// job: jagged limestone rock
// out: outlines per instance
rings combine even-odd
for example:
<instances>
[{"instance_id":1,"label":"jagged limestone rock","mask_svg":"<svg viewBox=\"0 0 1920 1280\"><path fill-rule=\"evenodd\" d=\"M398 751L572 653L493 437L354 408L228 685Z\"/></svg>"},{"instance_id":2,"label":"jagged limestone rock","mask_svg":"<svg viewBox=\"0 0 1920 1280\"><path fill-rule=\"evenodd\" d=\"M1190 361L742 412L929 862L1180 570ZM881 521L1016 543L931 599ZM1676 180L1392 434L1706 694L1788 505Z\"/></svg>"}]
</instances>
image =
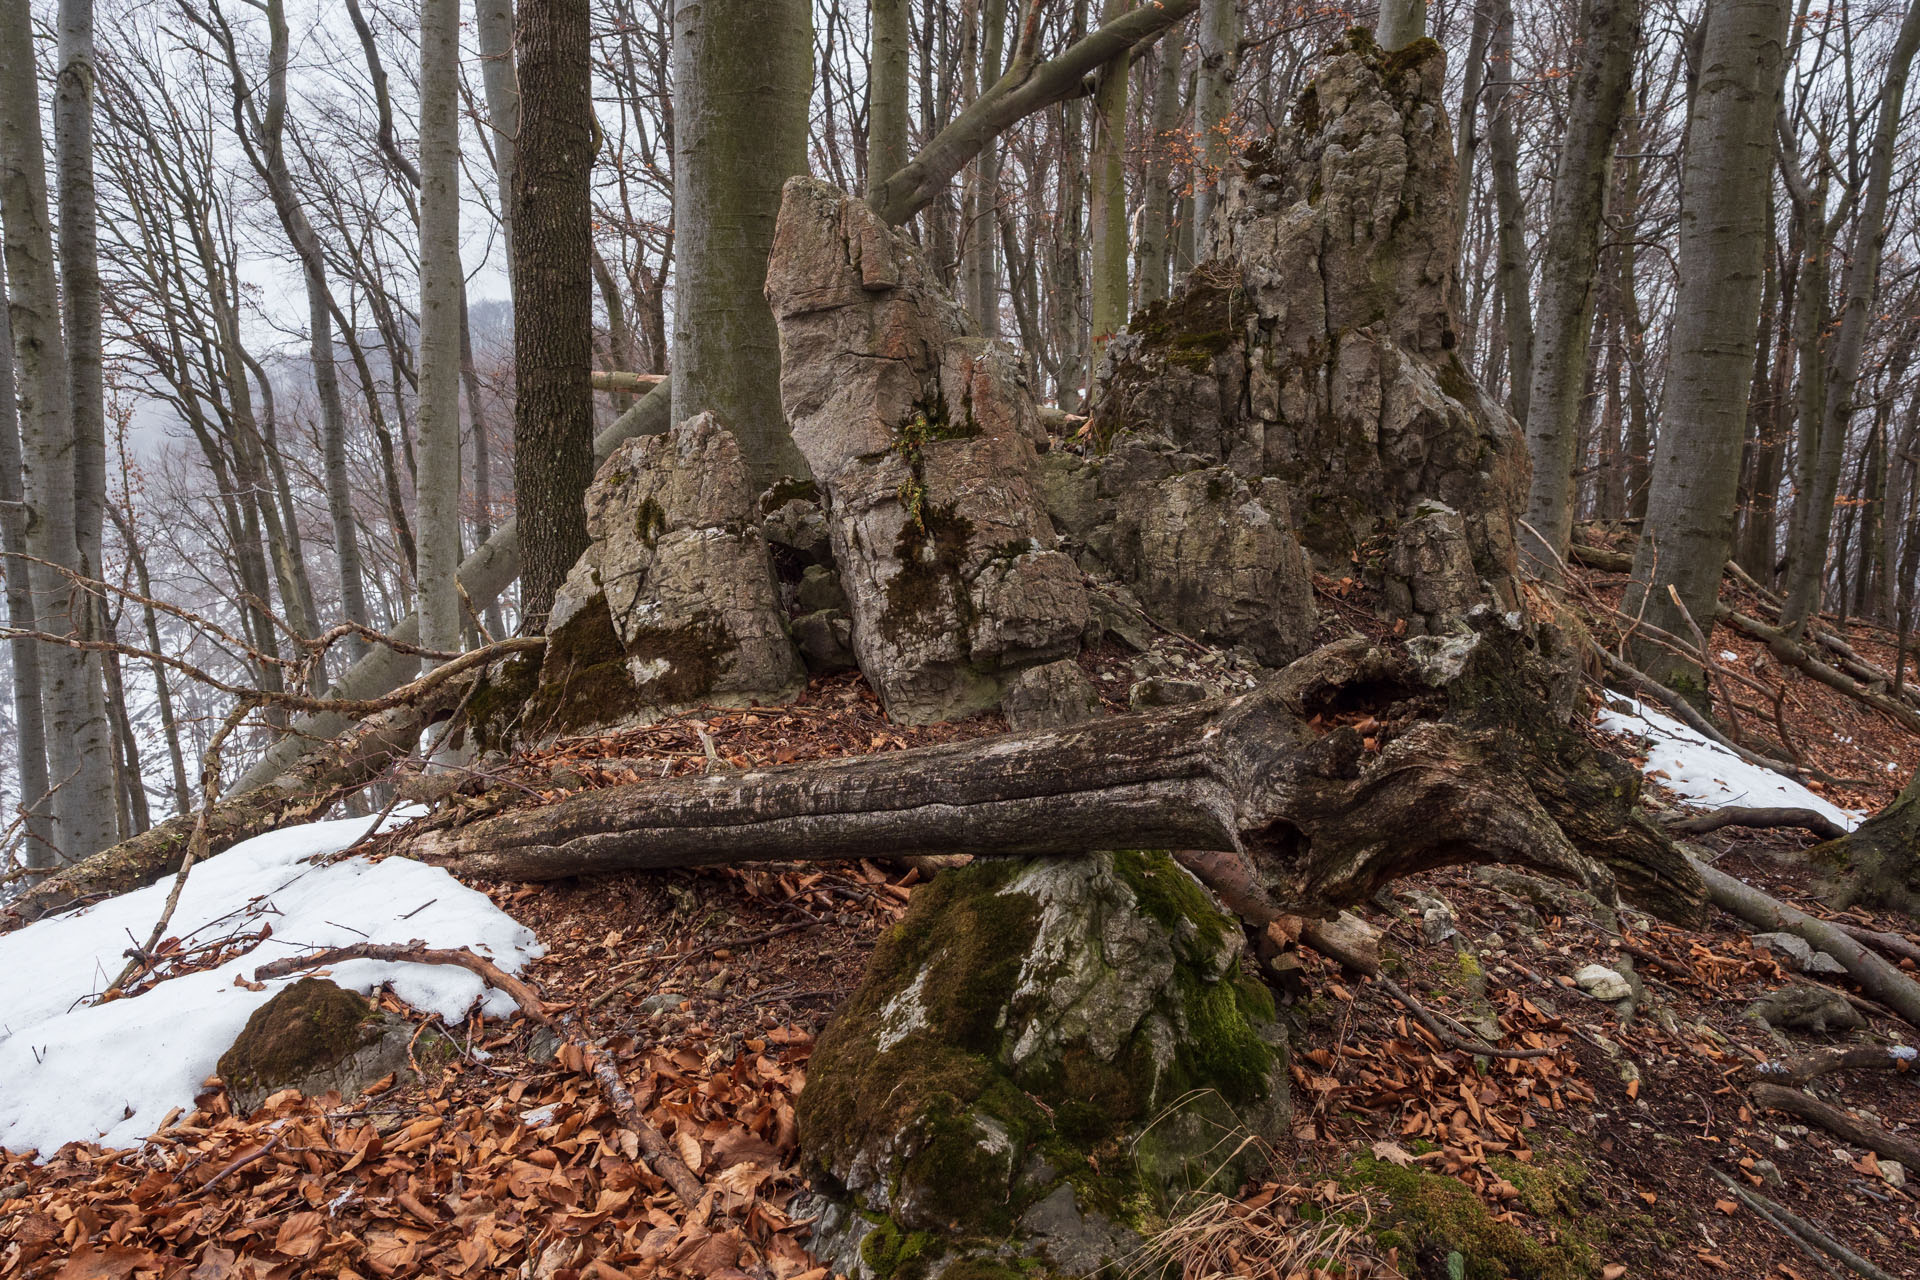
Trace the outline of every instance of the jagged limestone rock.
<instances>
[{"instance_id":1,"label":"jagged limestone rock","mask_svg":"<svg viewBox=\"0 0 1920 1280\"><path fill-rule=\"evenodd\" d=\"M1294 106L1292 124L1254 145L1227 175L1204 262L1173 297L1143 309L1111 344L1100 377L1094 432L1113 461L1131 450L1158 453L1170 474L1221 465L1249 483L1280 481L1290 500L1292 529L1323 571L1349 575L1357 562L1415 633L1452 630L1459 616L1478 603L1510 611L1518 599L1513 515L1525 490L1528 466L1518 425L1477 386L1458 359L1452 262L1454 166L1447 116L1441 104L1445 60L1427 39L1388 54L1357 30L1323 62Z\"/></svg>"},{"instance_id":2,"label":"jagged limestone rock","mask_svg":"<svg viewBox=\"0 0 1920 1280\"><path fill-rule=\"evenodd\" d=\"M797 444L826 495L834 561L850 603L853 647L862 670L895 720L919 724L997 706L1007 679L1022 668L1074 654L1090 615L1076 565L1057 550L1036 474L1034 442L1046 438L1019 362L1008 349L971 335L967 318L939 286L916 249L858 201L812 178L795 178L787 184L766 286L782 339L782 400Z\"/></svg>"},{"instance_id":3,"label":"jagged limestone rock","mask_svg":"<svg viewBox=\"0 0 1920 1280\"><path fill-rule=\"evenodd\" d=\"M356 1096L390 1073L406 1071L417 1029L402 1018L380 1013L363 997L325 979L307 977L287 986L254 1012L232 1046L219 1058L218 1069L236 1115L247 1115L274 1093L291 1087L310 1097L336 1091L343 1099ZM432 1056L452 1047L443 1037L433 1036L416 1050Z\"/></svg>"},{"instance_id":4,"label":"jagged limestone rock","mask_svg":"<svg viewBox=\"0 0 1920 1280\"><path fill-rule=\"evenodd\" d=\"M1166 855L1123 852L1076 858L981 863L945 873L915 895L907 915L877 950L861 986L820 1039L798 1107L802 1143L824 1197L813 1246L822 1260L857 1277L892 1277L908 1258L929 1278L960 1259L1039 1264L1039 1274L1077 1275L1119 1257L1138 1242L1130 1228L1195 1189L1234 1186L1250 1169L1235 1133L1273 1133L1286 1115L1285 1061L1269 991L1240 975L1241 929Z\"/></svg>"},{"instance_id":5,"label":"jagged limestone rock","mask_svg":"<svg viewBox=\"0 0 1920 1280\"><path fill-rule=\"evenodd\" d=\"M1002 705L1010 730L1019 732L1060 728L1088 719L1100 712L1100 698L1093 684L1074 659L1061 660L1024 669L1007 686Z\"/></svg>"},{"instance_id":6,"label":"jagged limestone rock","mask_svg":"<svg viewBox=\"0 0 1920 1280\"><path fill-rule=\"evenodd\" d=\"M642 721L692 705L786 701L800 690L805 672L787 631L743 456L731 432L711 413L684 421L663 436L643 436L626 442L604 462L587 494L587 526L592 542L557 594L548 625L549 645L530 681L524 666L489 678L488 686L532 685L510 713L515 737L524 743L622 722Z\"/></svg>"}]
</instances>

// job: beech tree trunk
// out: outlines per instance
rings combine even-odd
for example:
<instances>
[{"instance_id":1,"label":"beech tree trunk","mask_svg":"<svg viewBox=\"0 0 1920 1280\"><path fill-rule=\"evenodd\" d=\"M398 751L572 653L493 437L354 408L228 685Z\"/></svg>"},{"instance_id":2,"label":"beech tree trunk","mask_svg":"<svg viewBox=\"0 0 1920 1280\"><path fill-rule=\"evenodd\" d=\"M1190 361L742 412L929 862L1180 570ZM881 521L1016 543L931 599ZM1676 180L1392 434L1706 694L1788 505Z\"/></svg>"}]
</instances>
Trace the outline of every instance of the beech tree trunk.
<instances>
[{"instance_id":1,"label":"beech tree trunk","mask_svg":"<svg viewBox=\"0 0 1920 1280\"><path fill-rule=\"evenodd\" d=\"M513 47L515 21L513 0L475 0L475 24L481 62L481 78L487 111L488 141L495 173L503 235L507 247L510 270L513 257L513 173L519 133L519 87Z\"/></svg>"},{"instance_id":2,"label":"beech tree trunk","mask_svg":"<svg viewBox=\"0 0 1920 1280\"><path fill-rule=\"evenodd\" d=\"M1753 361L1750 346L1760 301L1774 124L1783 75L1789 4L1785 0L1723 0L1710 7L1690 121L1690 139L1684 164L1676 295L1660 433L1645 526L1624 608L1668 631L1684 635L1688 627L1667 588L1676 589L1681 605L1705 628L1715 616L1718 585L1731 548L1747 386ZM1635 645L1636 665L1665 685L1701 689L1699 675L1673 655L1643 640Z\"/></svg>"},{"instance_id":3,"label":"beech tree trunk","mask_svg":"<svg viewBox=\"0 0 1920 1280\"><path fill-rule=\"evenodd\" d=\"M1194 131L1198 136L1199 170L1194 180L1193 234L1196 242L1195 259L1204 252L1220 176L1231 157L1230 121L1238 63L1239 15L1236 0L1204 0L1198 35L1199 62L1194 97Z\"/></svg>"},{"instance_id":4,"label":"beech tree trunk","mask_svg":"<svg viewBox=\"0 0 1920 1280\"><path fill-rule=\"evenodd\" d=\"M1397 50L1426 35L1427 21L1427 0L1382 0L1375 36L1376 42L1385 50Z\"/></svg>"},{"instance_id":5,"label":"beech tree trunk","mask_svg":"<svg viewBox=\"0 0 1920 1280\"><path fill-rule=\"evenodd\" d=\"M908 98L910 46L908 0L870 0L871 45L868 129L868 200L884 200L887 180L908 162Z\"/></svg>"},{"instance_id":6,"label":"beech tree trunk","mask_svg":"<svg viewBox=\"0 0 1920 1280\"><path fill-rule=\"evenodd\" d=\"M72 418L71 387L47 187L44 136L35 92L0 93L0 210L20 412L29 549L38 557L77 572L81 569L76 510L77 440ZM81 650L52 645L42 651L42 709L48 723L48 774L53 788L54 841L63 859L85 856L109 843L114 827L113 776L104 706L89 688L98 671ZM0 83L26 87L37 83L29 7L24 0L0 0ZM83 611L68 610L69 585L54 571L33 572L38 621L47 632L85 634L91 625Z\"/></svg>"},{"instance_id":7,"label":"beech tree trunk","mask_svg":"<svg viewBox=\"0 0 1920 1280\"><path fill-rule=\"evenodd\" d=\"M459 242L459 0L423 0L420 18L420 156L419 251L420 295L418 425L421 468L416 487L419 528L417 594L423 646L440 651L456 651L461 645L462 622L456 577L461 555L460 520L460 364L464 281ZM532 323L547 322L548 316L529 317Z\"/></svg>"},{"instance_id":8,"label":"beech tree trunk","mask_svg":"<svg viewBox=\"0 0 1920 1280\"><path fill-rule=\"evenodd\" d=\"M1579 419L1592 330L1601 228L1615 142L1631 80L1639 0L1593 0L1584 6L1585 28L1554 185L1551 213L1541 257L1525 428L1534 466L1526 519L1548 546L1541 552L1530 535L1520 541L1539 573L1556 577L1567 551L1574 511Z\"/></svg>"},{"instance_id":9,"label":"beech tree trunk","mask_svg":"<svg viewBox=\"0 0 1920 1280\"><path fill-rule=\"evenodd\" d=\"M591 100L589 22L585 7L565 0L521 0L518 10L519 141L512 170L513 225L511 285L514 302L516 374L514 488L517 517L521 522L521 613L524 627L542 631L556 590L588 544L583 499L594 469L591 387L592 317L590 176L595 143Z\"/></svg>"},{"instance_id":10,"label":"beech tree trunk","mask_svg":"<svg viewBox=\"0 0 1920 1280\"><path fill-rule=\"evenodd\" d=\"M1171 172L1173 150L1181 116L1180 49L1178 41L1164 40L1152 52L1154 69L1151 126L1147 147L1141 230L1137 248L1138 306L1167 298L1171 285L1173 256L1170 235L1172 212Z\"/></svg>"},{"instance_id":11,"label":"beech tree trunk","mask_svg":"<svg viewBox=\"0 0 1920 1280\"><path fill-rule=\"evenodd\" d=\"M20 433L4 264L0 262L0 549L9 557L0 567L0 576L4 576L9 625L18 629L38 629L29 563L16 557L29 554ZM19 808L24 817L25 859L28 866L48 865L54 846L49 791L46 732L41 699L41 649L38 641L18 637L10 642L12 696L17 743L14 757L20 791Z\"/></svg>"},{"instance_id":12,"label":"beech tree trunk","mask_svg":"<svg viewBox=\"0 0 1920 1280\"><path fill-rule=\"evenodd\" d=\"M1495 6L1491 61L1500 73L1488 105L1489 164L1497 227L1497 279L1506 336L1510 411L1523 423L1528 420L1533 338L1529 263L1525 238L1525 212L1520 192L1518 142L1512 114L1518 107L1513 95L1513 17L1511 0L1492 0Z\"/></svg>"},{"instance_id":13,"label":"beech tree trunk","mask_svg":"<svg viewBox=\"0 0 1920 1280\"><path fill-rule=\"evenodd\" d=\"M1094 96L1092 159L1090 164L1089 225L1091 248L1091 319L1095 358L1127 321L1129 293L1129 254L1126 190L1126 140L1129 63L1124 54L1105 65L1097 75ZM1116 20L1128 10L1130 0L1103 0L1102 24Z\"/></svg>"},{"instance_id":14,"label":"beech tree trunk","mask_svg":"<svg viewBox=\"0 0 1920 1280\"><path fill-rule=\"evenodd\" d=\"M673 23L674 101L674 202L677 263L672 365L674 421L712 410L738 439L757 488L783 476L808 477L808 466L788 433L779 393L780 343L764 293L769 255L785 179L807 172L808 105L812 82L812 25L808 0L675 0Z\"/></svg>"}]
</instances>

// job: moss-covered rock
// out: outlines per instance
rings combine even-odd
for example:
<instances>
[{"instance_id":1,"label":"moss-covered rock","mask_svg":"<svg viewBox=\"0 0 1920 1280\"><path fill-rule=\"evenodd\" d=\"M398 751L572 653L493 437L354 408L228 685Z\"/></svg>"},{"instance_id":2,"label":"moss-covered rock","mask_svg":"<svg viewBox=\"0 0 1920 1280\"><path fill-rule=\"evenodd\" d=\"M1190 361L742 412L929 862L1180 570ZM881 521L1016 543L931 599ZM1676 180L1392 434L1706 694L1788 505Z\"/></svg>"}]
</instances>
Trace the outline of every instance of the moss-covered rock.
<instances>
[{"instance_id":1,"label":"moss-covered rock","mask_svg":"<svg viewBox=\"0 0 1920 1280\"><path fill-rule=\"evenodd\" d=\"M1384 1210L1374 1223L1377 1240L1419 1260L1425 1274L1449 1274L1448 1255L1457 1255L1463 1280L1585 1280L1599 1272L1599 1256L1595 1247L1604 1235L1594 1216L1582 1170L1571 1164L1526 1165L1496 1157L1495 1172L1514 1186L1533 1229L1496 1219L1485 1203L1461 1181L1416 1167L1402 1167L1367 1156L1357 1157L1341 1180L1345 1187L1384 1193Z\"/></svg>"},{"instance_id":2,"label":"moss-covered rock","mask_svg":"<svg viewBox=\"0 0 1920 1280\"><path fill-rule=\"evenodd\" d=\"M936 1275L960 1261L1001 1266L1020 1259L1072 1275L1122 1255L1137 1238L1130 1233L1194 1190L1235 1186L1249 1168L1231 1133L1273 1130L1286 1111L1284 1056L1270 995L1240 974L1241 932L1166 854L1127 852L1082 857L979 864L944 874L918 893L906 917L878 946L862 985L819 1042L799 1106L802 1143L826 1196L816 1251L859 1276Z\"/></svg>"},{"instance_id":3,"label":"moss-covered rock","mask_svg":"<svg viewBox=\"0 0 1920 1280\"><path fill-rule=\"evenodd\" d=\"M404 1020L380 1013L363 997L322 978L305 978L284 988L253 1013L235 1042L220 1058L217 1067L236 1111L245 1115L271 1094L290 1087L313 1097L331 1091L350 1098L389 1073L407 1069L415 1029ZM415 1051L432 1056L451 1046L442 1037L432 1036Z\"/></svg>"}]
</instances>

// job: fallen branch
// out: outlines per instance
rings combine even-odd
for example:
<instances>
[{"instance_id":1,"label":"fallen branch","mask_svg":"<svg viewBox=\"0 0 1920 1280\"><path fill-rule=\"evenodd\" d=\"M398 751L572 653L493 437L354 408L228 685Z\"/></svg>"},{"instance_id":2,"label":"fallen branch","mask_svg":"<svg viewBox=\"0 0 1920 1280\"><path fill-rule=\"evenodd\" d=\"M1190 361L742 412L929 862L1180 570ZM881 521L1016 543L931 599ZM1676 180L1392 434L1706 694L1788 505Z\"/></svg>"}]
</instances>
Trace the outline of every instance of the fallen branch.
<instances>
[{"instance_id":1,"label":"fallen branch","mask_svg":"<svg viewBox=\"0 0 1920 1280\"><path fill-rule=\"evenodd\" d=\"M1850 676L1816 657L1782 629L1769 626L1734 609L1722 606L1719 617L1735 629L1766 644L1770 654L1783 663L1799 670L1804 674L1880 712L1911 732L1920 733L1920 711L1864 686Z\"/></svg>"},{"instance_id":2,"label":"fallen branch","mask_svg":"<svg viewBox=\"0 0 1920 1280\"><path fill-rule=\"evenodd\" d=\"M1763 931L1790 931L1840 962L1863 990L1912 1026L1920 1028L1920 985L1831 922L1821 920L1786 904L1698 859L1690 859L1704 880L1713 904Z\"/></svg>"},{"instance_id":3,"label":"fallen branch","mask_svg":"<svg viewBox=\"0 0 1920 1280\"><path fill-rule=\"evenodd\" d=\"M1666 830L1677 835L1703 835L1729 826L1764 829L1791 828L1805 829L1827 840L1848 835L1848 829L1815 810L1796 807L1729 807L1666 822Z\"/></svg>"},{"instance_id":4,"label":"fallen branch","mask_svg":"<svg viewBox=\"0 0 1920 1280\"><path fill-rule=\"evenodd\" d=\"M1801 771L1792 764L1762 756L1733 742L1682 696L1606 649L1589 639L1589 651L1600 659L1602 664L1633 691L1660 703L1690 728L1751 764L1791 777L1799 777Z\"/></svg>"},{"instance_id":5,"label":"fallen branch","mask_svg":"<svg viewBox=\"0 0 1920 1280\"><path fill-rule=\"evenodd\" d=\"M1759 1063L1751 1068L1754 1075L1772 1084L1798 1085L1827 1074L1843 1070L1874 1069L1910 1071L1915 1067L1916 1051L1911 1045L1879 1045L1824 1049Z\"/></svg>"},{"instance_id":6,"label":"fallen branch","mask_svg":"<svg viewBox=\"0 0 1920 1280\"><path fill-rule=\"evenodd\" d=\"M1920 1170L1920 1142L1894 1134L1878 1124L1853 1115L1800 1090L1769 1083L1757 1083L1748 1091L1756 1105L1764 1109L1783 1112L1807 1121L1856 1146L1872 1150L1879 1156L1900 1162L1905 1168Z\"/></svg>"},{"instance_id":7,"label":"fallen branch","mask_svg":"<svg viewBox=\"0 0 1920 1280\"><path fill-rule=\"evenodd\" d=\"M1827 1260L1828 1256L1835 1259L1868 1280L1893 1280L1890 1276L1807 1221L1772 1200L1715 1168L1710 1171L1757 1215L1783 1233L1829 1274L1838 1274Z\"/></svg>"},{"instance_id":8,"label":"fallen branch","mask_svg":"<svg viewBox=\"0 0 1920 1280\"><path fill-rule=\"evenodd\" d=\"M652 1170L666 1182L689 1212L698 1212L707 1190L662 1135L640 1112L613 1063L611 1053L591 1047L580 1038L575 1018L548 1005L532 985L507 973L486 959L466 949L431 949L418 942L404 945L359 944L271 962L254 969L253 980L257 982L358 959L373 959L387 962L453 965L467 969L514 1000L524 1014L571 1044L601 1087L621 1125L634 1133Z\"/></svg>"},{"instance_id":9,"label":"fallen branch","mask_svg":"<svg viewBox=\"0 0 1920 1280\"><path fill-rule=\"evenodd\" d=\"M666 375L615 371L593 370L590 375L591 386L594 391L621 393L645 393L669 380Z\"/></svg>"}]
</instances>

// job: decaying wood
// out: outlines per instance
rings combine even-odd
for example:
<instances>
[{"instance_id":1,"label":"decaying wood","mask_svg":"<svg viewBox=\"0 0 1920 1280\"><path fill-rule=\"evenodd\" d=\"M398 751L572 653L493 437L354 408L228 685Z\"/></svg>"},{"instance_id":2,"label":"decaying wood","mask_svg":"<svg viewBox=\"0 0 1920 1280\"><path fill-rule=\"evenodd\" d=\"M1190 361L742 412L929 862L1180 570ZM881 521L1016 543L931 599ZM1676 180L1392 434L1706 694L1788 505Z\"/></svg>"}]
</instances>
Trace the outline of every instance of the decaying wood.
<instances>
[{"instance_id":1,"label":"decaying wood","mask_svg":"<svg viewBox=\"0 0 1920 1280\"><path fill-rule=\"evenodd\" d=\"M1797 1085L1833 1072L1866 1069L1910 1071L1916 1067L1916 1051L1912 1046L1892 1045L1870 1045L1821 1049L1755 1064L1750 1068L1755 1077L1772 1084Z\"/></svg>"},{"instance_id":2,"label":"decaying wood","mask_svg":"<svg viewBox=\"0 0 1920 1280\"><path fill-rule=\"evenodd\" d=\"M1822 1101L1801 1090L1768 1083L1761 1083L1751 1086L1750 1095L1756 1105L1765 1109L1784 1112L1805 1120L1854 1145L1874 1151L1879 1157L1900 1162L1905 1168L1920 1170L1920 1142L1894 1133L1877 1124Z\"/></svg>"},{"instance_id":3,"label":"decaying wood","mask_svg":"<svg viewBox=\"0 0 1920 1280\"><path fill-rule=\"evenodd\" d=\"M1717 1168L1709 1171L1760 1217L1785 1235L1811 1259L1830 1275L1840 1274L1826 1259L1831 1258L1839 1261L1866 1280L1893 1280L1890 1276L1843 1245L1805 1219Z\"/></svg>"},{"instance_id":4,"label":"decaying wood","mask_svg":"<svg viewBox=\"0 0 1920 1280\"><path fill-rule=\"evenodd\" d=\"M494 658L544 643L537 638L511 640L467 655L382 698L369 715L330 741L321 742L269 781L214 804L208 811L180 815L59 871L30 888L0 912L0 928L14 928L75 904L139 889L177 871L199 824L204 823L204 847L197 856L207 858L266 831L318 819L343 796L364 787L413 750L422 732L457 706L470 685L461 675Z\"/></svg>"},{"instance_id":5,"label":"decaying wood","mask_svg":"<svg viewBox=\"0 0 1920 1280\"><path fill-rule=\"evenodd\" d=\"M1914 1027L1920 1027L1920 985L1834 924L1814 917L1784 903L1710 865L1693 860L1715 905L1761 930L1791 932L1837 960L1866 993Z\"/></svg>"},{"instance_id":6,"label":"decaying wood","mask_svg":"<svg viewBox=\"0 0 1920 1280\"><path fill-rule=\"evenodd\" d=\"M548 1004L531 984L509 974L476 953L465 949L431 949L418 942L405 945L358 944L270 962L254 969L253 980L257 982L358 959L372 959L386 962L449 965L465 968L513 999L524 1014L570 1043L604 1092L620 1124L634 1133L649 1166L668 1184L688 1211L699 1210L707 1190L662 1135L640 1112L609 1054L584 1043L573 1015Z\"/></svg>"},{"instance_id":7,"label":"decaying wood","mask_svg":"<svg viewBox=\"0 0 1920 1280\"><path fill-rule=\"evenodd\" d=\"M1418 719L1372 747L1350 727L1325 732L1309 721L1342 697L1432 697L1408 662L1356 641L1326 647L1244 696L1153 714L1097 720L1062 730L722 775L651 780L577 794L559 803L426 833L411 842L411 855L471 876L540 880L613 871L779 860L837 860L949 852L1028 856L1127 846L1234 851L1246 855L1271 899L1302 915L1322 915L1363 899L1394 878L1442 865L1505 862L1534 867L1610 896L1615 886L1668 918L1690 918L1705 897L1695 875L1658 833L1621 840L1617 821L1599 822L1579 790L1536 761L1511 759L1501 732L1443 720Z\"/></svg>"},{"instance_id":8,"label":"decaying wood","mask_svg":"<svg viewBox=\"0 0 1920 1280\"><path fill-rule=\"evenodd\" d=\"M1732 806L1682 818L1666 823L1668 830L1674 834L1701 835L1730 826L1750 828L1801 828L1827 840L1847 835L1847 829L1826 816L1812 809L1793 807L1747 807Z\"/></svg>"}]
</instances>

